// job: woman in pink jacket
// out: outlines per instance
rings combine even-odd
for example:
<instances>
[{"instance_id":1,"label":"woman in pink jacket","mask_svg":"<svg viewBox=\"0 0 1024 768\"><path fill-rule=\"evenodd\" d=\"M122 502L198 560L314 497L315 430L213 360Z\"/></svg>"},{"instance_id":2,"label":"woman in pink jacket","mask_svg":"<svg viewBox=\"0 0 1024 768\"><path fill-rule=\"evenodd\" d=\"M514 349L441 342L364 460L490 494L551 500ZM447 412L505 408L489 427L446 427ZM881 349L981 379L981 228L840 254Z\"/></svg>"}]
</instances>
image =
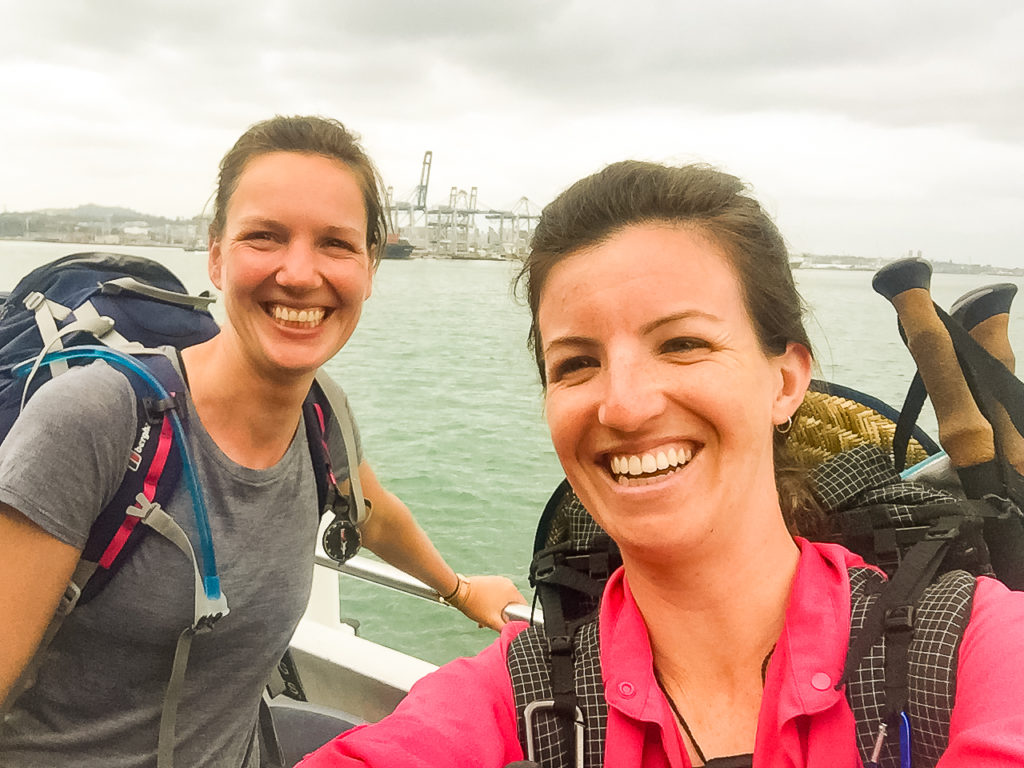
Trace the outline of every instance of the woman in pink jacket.
<instances>
[{"instance_id":1,"label":"woman in pink jacket","mask_svg":"<svg viewBox=\"0 0 1024 768\"><path fill-rule=\"evenodd\" d=\"M545 389L545 410L555 448L575 493L621 550L624 566L611 577L601 602L599 623L601 669L608 712L602 764L610 766L819 766L860 767L853 712L839 683L850 637L850 568L864 563L843 547L809 542L793 533L814 528L799 488L779 488L787 428L808 387L813 360L783 240L767 215L735 177L702 166L670 167L625 161L574 184L544 210L523 275L533 319L530 338ZM457 660L420 682L392 716L377 724L354 729L307 758L303 766L502 766L524 758L505 651L523 625L511 625L494 645L472 659ZM980 578L958 658L956 699L941 767L1024 765L1024 596L991 579Z\"/></svg>"}]
</instances>

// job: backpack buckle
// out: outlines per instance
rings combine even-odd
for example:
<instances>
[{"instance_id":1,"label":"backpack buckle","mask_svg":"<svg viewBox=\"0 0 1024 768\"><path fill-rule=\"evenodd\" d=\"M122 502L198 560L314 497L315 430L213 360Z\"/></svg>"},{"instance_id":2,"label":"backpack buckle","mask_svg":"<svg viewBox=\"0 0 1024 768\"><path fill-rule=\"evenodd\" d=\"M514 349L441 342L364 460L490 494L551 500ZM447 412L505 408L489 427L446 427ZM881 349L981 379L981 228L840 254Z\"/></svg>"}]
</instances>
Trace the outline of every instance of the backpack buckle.
<instances>
[{"instance_id":1,"label":"backpack buckle","mask_svg":"<svg viewBox=\"0 0 1024 768\"><path fill-rule=\"evenodd\" d=\"M557 567L562 561L562 557L557 557L552 552L547 554L539 555L535 560L532 567L533 572L532 577L535 582L542 582L553 575Z\"/></svg>"},{"instance_id":2,"label":"backpack buckle","mask_svg":"<svg viewBox=\"0 0 1024 768\"><path fill-rule=\"evenodd\" d=\"M205 633L211 631L219 620L225 614L221 613L212 614L201 616L193 627L194 634Z\"/></svg>"},{"instance_id":3,"label":"backpack buckle","mask_svg":"<svg viewBox=\"0 0 1024 768\"><path fill-rule=\"evenodd\" d=\"M902 605L886 610L884 618L885 633L900 632L912 632L914 628L915 608L911 605Z\"/></svg>"},{"instance_id":4,"label":"backpack buckle","mask_svg":"<svg viewBox=\"0 0 1024 768\"><path fill-rule=\"evenodd\" d=\"M549 650L552 655L567 655L571 654L573 648L572 643L572 638L566 635L556 635L547 637L548 646Z\"/></svg>"},{"instance_id":5,"label":"backpack buckle","mask_svg":"<svg viewBox=\"0 0 1024 768\"><path fill-rule=\"evenodd\" d=\"M962 517L947 516L937 519L925 534L924 540L952 540L957 538L961 532L961 526L964 521Z\"/></svg>"},{"instance_id":6,"label":"backpack buckle","mask_svg":"<svg viewBox=\"0 0 1024 768\"><path fill-rule=\"evenodd\" d=\"M178 402L176 393L171 393L170 398L142 398L142 403L148 420L151 425L155 425L160 423L167 412L178 408Z\"/></svg>"},{"instance_id":7,"label":"backpack buckle","mask_svg":"<svg viewBox=\"0 0 1024 768\"><path fill-rule=\"evenodd\" d=\"M25 307L30 311L34 312L45 303L46 299L45 295L42 293L37 291L33 291L26 296L23 301Z\"/></svg>"}]
</instances>

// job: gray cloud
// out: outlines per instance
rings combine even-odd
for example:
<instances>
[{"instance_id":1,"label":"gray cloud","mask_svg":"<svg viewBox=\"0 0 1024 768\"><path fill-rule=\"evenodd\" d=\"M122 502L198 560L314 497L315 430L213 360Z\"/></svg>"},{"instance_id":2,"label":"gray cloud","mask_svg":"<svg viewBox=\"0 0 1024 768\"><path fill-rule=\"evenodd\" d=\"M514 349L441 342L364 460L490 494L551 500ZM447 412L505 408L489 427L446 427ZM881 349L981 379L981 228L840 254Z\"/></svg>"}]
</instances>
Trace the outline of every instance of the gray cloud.
<instances>
[{"instance_id":1,"label":"gray cloud","mask_svg":"<svg viewBox=\"0 0 1024 768\"><path fill-rule=\"evenodd\" d=\"M435 149L435 191L440 198L453 185L479 184L487 204L508 206L523 194L542 202L575 177L625 155L684 161L701 158L724 165L775 194L786 217L802 189L813 189L840 208L859 200L973 196L988 201L992 218L1006 206L1024 216L1019 178L1024 171L1024 7L1016 0L752 2L681 3L675 0L473 2L466 0L371 2L213 2L149 0L109 2L0 0L0 143L5 171L0 181L0 206L74 204L93 191L100 202L137 205L159 213L183 214L198 208L209 193L218 158L247 124L277 112L320 112L337 116L359 131L401 197L415 184L423 149ZM805 239L810 248L830 237L820 228Z\"/></svg>"}]
</instances>

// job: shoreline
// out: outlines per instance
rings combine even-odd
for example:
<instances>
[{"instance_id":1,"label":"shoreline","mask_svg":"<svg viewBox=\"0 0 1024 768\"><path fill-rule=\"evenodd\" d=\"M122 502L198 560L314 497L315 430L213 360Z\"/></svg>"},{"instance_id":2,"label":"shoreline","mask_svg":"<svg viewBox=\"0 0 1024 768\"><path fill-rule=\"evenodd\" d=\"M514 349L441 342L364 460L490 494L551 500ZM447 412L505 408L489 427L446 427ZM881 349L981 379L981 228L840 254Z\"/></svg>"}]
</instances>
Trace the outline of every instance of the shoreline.
<instances>
[{"instance_id":1,"label":"shoreline","mask_svg":"<svg viewBox=\"0 0 1024 768\"><path fill-rule=\"evenodd\" d=\"M794 255L795 260L791 265L792 271L846 271L873 272L897 259L884 260L861 257L824 257L807 254ZM94 250L102 250L106 248L138 248L177 249L185 253L203 253L207 249L197 249L186 243L136 242L103 243L92 240L71 240L59 238L26 238L18 236L0 236L0 240L10 242L40 243L52 245L87 246ZM933 272L945 274L986 275L991 276L1024 278L1024 267L1003 267L943 261L931 261ZM481 261L514 262L519 260L514 257L501 258L482 254L476 255L461 254L452 256L426 253L419 250L406 259L385 259L390 262L425 259L455 261Z\"/></svg>"}]
</instances>

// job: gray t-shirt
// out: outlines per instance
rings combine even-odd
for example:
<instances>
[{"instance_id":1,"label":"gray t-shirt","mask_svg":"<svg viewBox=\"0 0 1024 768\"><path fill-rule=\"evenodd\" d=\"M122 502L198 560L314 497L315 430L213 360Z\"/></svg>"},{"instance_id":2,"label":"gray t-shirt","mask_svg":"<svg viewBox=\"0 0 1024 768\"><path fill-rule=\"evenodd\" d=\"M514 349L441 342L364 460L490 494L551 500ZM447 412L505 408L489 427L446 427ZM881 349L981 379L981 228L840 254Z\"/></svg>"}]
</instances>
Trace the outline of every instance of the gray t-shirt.
<instances>
[{"instance_id":1,"label":"gray t-shirt","mask_svg":"<svg viewBox=\"0 0 1024 768\"><path fill-rule=\"evenodd\" d=\"M208 509L221 585L231 610L213 629L194 638L177 718L175 763L179 766L258 766L256 736L259 699L270 672L286 648L309 597L317 521L316 492L308 446L302 425L282 459L268 470L253 470L234 463L219 449L202 426L186 393L184 413L190 446ZM46 654L35 686L20 697L0 734L0 767L102 766L108 768L155 766L160 715L178 634L192 622L194 576L189 559L163 537L151 531L94 600L73 610ZM0 448L0 498L64 542L82 548L92 523L121 483L136 426L134 395L126 377L103 363L73 369L39 389ZM198 549L195 518L187 488L182 482L165 507Z\"/></svg>"}]
</instances>

